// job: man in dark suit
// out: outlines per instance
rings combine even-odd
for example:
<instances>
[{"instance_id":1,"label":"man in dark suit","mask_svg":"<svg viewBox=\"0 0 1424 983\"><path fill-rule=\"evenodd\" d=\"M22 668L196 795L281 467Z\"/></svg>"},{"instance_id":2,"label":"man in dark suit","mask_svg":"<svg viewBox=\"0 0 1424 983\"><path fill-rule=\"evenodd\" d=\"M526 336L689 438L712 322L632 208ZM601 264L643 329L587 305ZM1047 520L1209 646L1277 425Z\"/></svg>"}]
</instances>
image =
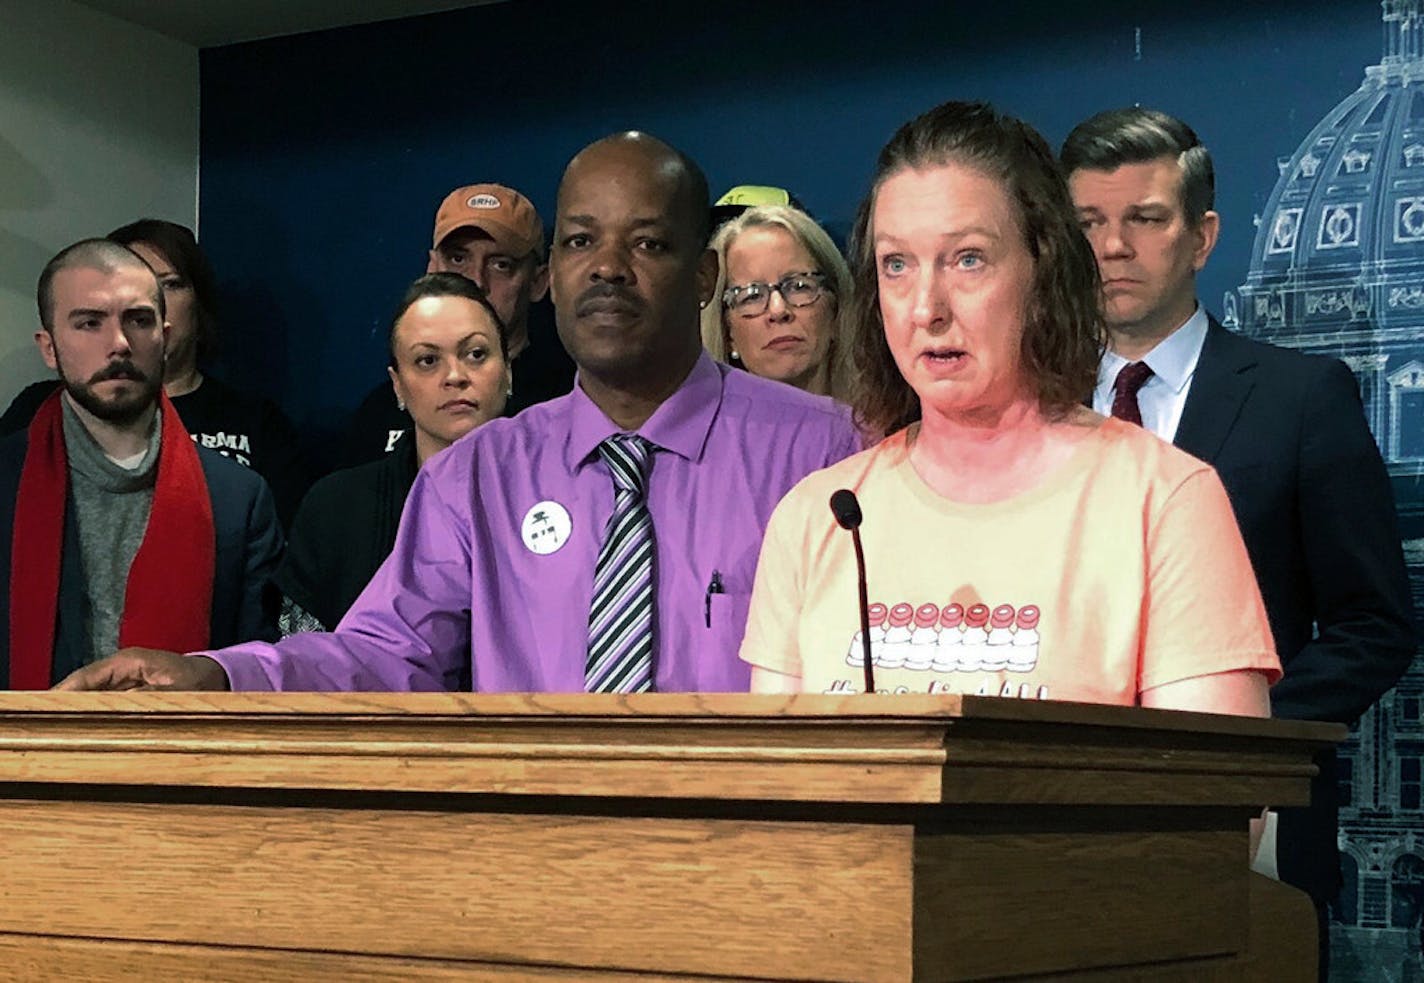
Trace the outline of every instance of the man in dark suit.
<instances>
[{"instance_id":1,"label":"man in dark suit","mask_svg":"<svg viewBox=\"0 0 1424 983\"><path fill-rule=\"evenodd\" d=\"M269 586L283 543L270 491L258 474L208 448L195 446L162 387L167 331L164 295L154 271L134 252L111 241L91 238L64 249L42 271L37 292L41 326L35 337L44 360L59 376L60 388L43 401L26 429L0 440L0 625L0 688L44 690L76 669L127 645L221 645L252 637L276 638L276 595Z\"/></svg>"},{"instance_id":2,"label":"man in dark suit","mask_svg":"<svg viewBox=\"0 0 1424 983\"><path fill-rule=\"evenodd\" d=\"M1403 675L1416 651L1410 597L1387 472L1364 418L1354 377L1341 361L1263 344L1228 332L1197 303L1195 279L1217 242L1212 159L1188 125L1153 109L1133 108L1100 113L1075 127L1062 147L1061 160L1083 227L1099 261L1110 338L1101 364L1093 408L1143 425L1216 467L1228 492L1261 588L1285 674L1270 695L1276 717L1352 723ZM1275 856L1262 858L1282 879L1310 893L1320 917L1322 979L1327 968L1326 906L1340 888L1336 833L1335 757L1322 754L1309 808L1280 810Z\"/></svg>"}]
</instances>

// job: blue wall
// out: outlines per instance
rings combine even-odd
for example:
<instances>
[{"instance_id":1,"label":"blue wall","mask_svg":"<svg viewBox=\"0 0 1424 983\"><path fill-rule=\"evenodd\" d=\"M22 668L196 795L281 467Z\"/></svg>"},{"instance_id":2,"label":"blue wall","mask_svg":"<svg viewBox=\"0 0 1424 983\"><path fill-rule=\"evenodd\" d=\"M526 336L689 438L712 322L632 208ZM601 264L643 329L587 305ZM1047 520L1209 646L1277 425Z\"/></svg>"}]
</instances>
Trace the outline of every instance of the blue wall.
<instances>
[{"instance_id":1,"label":"blue wall","mask_svg":"<svg viewBox=\"0 0 1424 983\"><path fill-rule=\"evenodd\" d=\"M645 4L520 0L465 11L205 51L202 57L201 237L225 287L227 346L218 369L228 378L276 396L309 432L332 432L382 373L386 313L406 282L423 270L434 208L449 188L476 180L501 180L527 192L548 220L562 166L584 143L620 128L646 128L700 160L716 191L745 182L789 186L839 236L847 231L879 146L904 119L947 98L984 98L1036 124L1055 146L1076 122L1099 109L1139 102L1182 116L1196 128L1215 156L1224 234L1199 286L1209 308L1221 313L1221 296L1245 283L1260 214L1288 158L1382 57L1381 7L1373 0L1159 4L1149 16L1135 3L1106 0L1089 14L1020 3L974 4L913 0L890 4L810 3ZM1336 980L1420 978L1419 915L1424 908L1424 821L1416 799L1402 797L1402 767L1424 760L1423 662L1355 730L1341 757L1357 767L1341 814L1347 876L1335 932ZM1392 432L1421 422L1401 418L1391 402L1389 427L1379 405L1372 410L1400 500L1416 603L1424 599L1424 458L1400 458ZM1386 341L1352 322L1348 355L1389 352L1366 376L1424 360L1423 309ZM1424 289L1424 264L1408 263L1388 275L1406 296ZM1372 377L1376 402L1393 382Z\"/></svg>"},{"instance_id":2,"label":"blue wall","mask_svg":"<svg viewBox=\"0 0 1424 983\"><path fill-rule=\"evenodd\" d=\"M964 4L910 0L895 4L672 2L652 7L633 3L523 0L418 18L214 49L202 54L201 238L224 284L226 345L219 373L274 396L309 430L330 430L382 374L385 318L405 283L422 271L435 207L449 188L475 180L497 179L524 190L548 219L562 165L584 143L619 128L647 128L700 160L716 192L748 181L789 186L839 235L847 230L878 148L904 119L946 98L986 98L1036 124L1055 145L1075 122L1098 109L1139 101L1177 114L1194 124L1217 157L1225 235L1202 285L1212 304L1244 278L1256 214L1275 180L1275 155L1286 154L1380 55L1379 7L1373 2L1201 3L1142 14L1137 3L1104 2L1089 14L1030 4Z\"/></svg>"}]
</instances>

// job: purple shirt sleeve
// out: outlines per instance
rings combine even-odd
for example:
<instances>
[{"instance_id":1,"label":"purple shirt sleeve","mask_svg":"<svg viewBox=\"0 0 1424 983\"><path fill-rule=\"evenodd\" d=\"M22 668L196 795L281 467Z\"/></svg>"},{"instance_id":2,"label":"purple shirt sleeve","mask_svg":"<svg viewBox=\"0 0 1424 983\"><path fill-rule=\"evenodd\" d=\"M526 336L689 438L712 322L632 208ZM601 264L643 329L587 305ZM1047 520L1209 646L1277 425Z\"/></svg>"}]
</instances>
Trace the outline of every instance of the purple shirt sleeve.
<instances>
[{"instance_id":1,"label":"purple shirt sleeve","mask_svg":"<svg viewBox=\"0 0 1424 983\"><path fill-rule=\"evenodd\" d=\"M394 550L334 632L298 634L276 643L253 642L205 653L224 667L233 690L340 691L433 691L458 689L468 659L471 567L470 557L468 468L450 470L444 483L434 481L426 471L419 475L408 498Z\"/></svg>"}]
</instances>

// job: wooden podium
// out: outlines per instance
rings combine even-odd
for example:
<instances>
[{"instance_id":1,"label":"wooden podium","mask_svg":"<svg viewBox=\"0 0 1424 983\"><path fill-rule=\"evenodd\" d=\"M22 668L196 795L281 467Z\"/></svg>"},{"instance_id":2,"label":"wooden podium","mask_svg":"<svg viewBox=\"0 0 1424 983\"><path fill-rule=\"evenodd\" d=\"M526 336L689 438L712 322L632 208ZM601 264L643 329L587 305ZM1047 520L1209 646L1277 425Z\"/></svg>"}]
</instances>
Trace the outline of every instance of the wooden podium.
<instances>
[{"instance_id":1,"label":"wooden podium","mask_svg":"<svg viewBox=\"0 0 1424 983\"><path fill-rule=\"evenodd\" d=\"M1306 896L1247 874L1247 821L1262 805L1306 802L1313 749L1344 737L1344 727L1131 709L956 696L510 695L0 694L0 978L58 980L682 980L1313 979L1314 919Z\"/></svg>"}]
</instances>

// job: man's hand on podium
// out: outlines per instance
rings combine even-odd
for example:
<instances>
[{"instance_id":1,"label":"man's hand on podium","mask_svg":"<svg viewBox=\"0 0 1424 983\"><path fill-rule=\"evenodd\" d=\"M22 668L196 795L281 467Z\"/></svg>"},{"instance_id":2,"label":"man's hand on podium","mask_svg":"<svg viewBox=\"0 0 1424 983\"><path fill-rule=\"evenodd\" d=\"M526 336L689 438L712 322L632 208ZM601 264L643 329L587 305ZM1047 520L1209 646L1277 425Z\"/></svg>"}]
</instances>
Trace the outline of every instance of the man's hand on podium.
<instances>
[{"instance_id":1,"label":"man's hand on podium","mask_svg":"<svg viewBox=\"0 0 1424 983\"><path fill-rule=\"evenodd\" d=\"M130 647L119 651L114 655L78 669L56 685L56 690L142 690L161 689L184 690L226 690L230 688L228 677L219 663L203 655L188 655L153 649Z\"/></svg>"}]
</instances>

